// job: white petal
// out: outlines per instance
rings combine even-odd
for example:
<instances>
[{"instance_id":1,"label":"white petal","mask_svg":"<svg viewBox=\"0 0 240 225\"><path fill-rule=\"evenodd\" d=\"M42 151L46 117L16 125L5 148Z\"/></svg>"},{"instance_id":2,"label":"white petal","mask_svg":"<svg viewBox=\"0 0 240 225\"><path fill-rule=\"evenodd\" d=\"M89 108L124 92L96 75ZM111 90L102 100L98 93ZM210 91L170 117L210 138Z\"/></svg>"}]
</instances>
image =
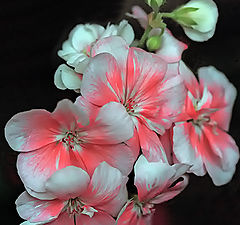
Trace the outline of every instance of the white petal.
<instances>
[{"instance_id":1,"label":"white petal","mask_svg":"<svg viewBox=\"0 0 240 225\"><path fill-rule=\"evenodd\" d=\"M110 102L102 107L100 110L96 120L100 125L106 128L105 133L106 137L112 138L114 143L118 143L126 141L132 137L134 132L134 124L132 120L130 115L127 112L125 108L122 104L115 102Z\"/></svg>"},{"instance_id":2,"label":"white petal","mask_svg":"<svg viewBox=\"0 0 240 225\"><path fill-rule=\"evenodd\" d=\"M54 195L59 199L63 199L66 200L72 198L78 197L79 196L84 192L85 192L89 184L90 180L90 178L86 171L80 168L72 166L68 166L55 172L46 182L45 186L46 190Z\"/></svg>"},{"instance_id":3,"label":"white petal","mask_svg":"<svg viewBox=\"0 0 240 225\"><path fill-rule=\"evenodd\" d=\"M118 28L118 30L117 35L118 35L124 38L129 45L133 42L134 38L134 32L132 27L126 20L122 20L119 25Z\"/></svg>"},{"instance_id":4,"label":"white petal","mask_svg":"<svg viewBox=\"0 0 240 225\"><path fill-rule=\"evenodd\" d=\"M175 174L175 169L166 163L160 162L162 161L156 162L148 162L146 158L142 155L138 158L138 159L134 167L135 178L134 183L138 190L138 194L140 202L141 201L147 201L155 197L160 193L167 187L170 182L170 180Z\"/></svg>"}]
</instances>

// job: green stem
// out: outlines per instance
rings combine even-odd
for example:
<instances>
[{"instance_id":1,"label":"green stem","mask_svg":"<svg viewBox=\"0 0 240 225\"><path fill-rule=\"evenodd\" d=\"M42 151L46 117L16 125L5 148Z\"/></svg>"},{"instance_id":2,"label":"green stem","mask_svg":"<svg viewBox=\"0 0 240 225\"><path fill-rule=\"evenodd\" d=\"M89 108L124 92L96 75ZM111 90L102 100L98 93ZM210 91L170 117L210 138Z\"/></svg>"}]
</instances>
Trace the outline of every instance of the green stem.
<instances>
[{"instance_id":1,"label":"green stem","mask_svg":"<svg viewBox=\"0 0 240 225\"><path fill-rule=\"evenodd\" d=\"M150 25L148 25L143 34L139 42L138 47L143 48L146 40L148 37L149 33L151 30L152 29Z\"/></svg>"}]
</instances>

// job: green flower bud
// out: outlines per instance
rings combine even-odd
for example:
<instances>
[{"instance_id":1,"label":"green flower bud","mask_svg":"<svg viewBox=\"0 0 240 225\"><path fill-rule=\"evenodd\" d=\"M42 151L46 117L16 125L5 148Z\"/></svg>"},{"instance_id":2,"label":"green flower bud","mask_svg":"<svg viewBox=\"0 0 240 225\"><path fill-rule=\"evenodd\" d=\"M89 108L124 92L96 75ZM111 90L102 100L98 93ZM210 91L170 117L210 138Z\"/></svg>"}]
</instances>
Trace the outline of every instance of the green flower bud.
<instances>
[{"instance_id":1,"label":"green flower bud","mask_svg":"<svg viewBox=\"0 0 240 225\"><path fill-rule=\"evenodd\" d=\"M158 50L161 46L162 44L162 40L161 36L152 36L150 37L149 37L146 43L147 49L150 51L154 51Z\"/></svg>"},{"instance_id":2,"label":"green flower bud","mask_svg":"<svg viewBox=\"0 0 240 225\"><path fill-rule=\"evenodd\" d=\"M159 7L165 3L165 0L146 0L146 3L156 12L158 12L159 11Z\"/></svg>"}]
</instances>

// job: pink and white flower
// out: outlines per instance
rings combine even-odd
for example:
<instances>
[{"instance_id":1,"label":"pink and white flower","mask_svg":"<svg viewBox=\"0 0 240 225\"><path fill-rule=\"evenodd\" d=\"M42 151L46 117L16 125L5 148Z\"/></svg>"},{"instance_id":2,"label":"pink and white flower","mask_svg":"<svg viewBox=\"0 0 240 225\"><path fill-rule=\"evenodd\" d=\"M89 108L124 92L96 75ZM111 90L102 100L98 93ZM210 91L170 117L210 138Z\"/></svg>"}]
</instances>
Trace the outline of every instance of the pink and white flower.
<instances>
[{"instance_id":1,"label":"pink and white flower","mask_svg":"<svg viewBox=\"0 0 240 225\"><path fill-rule=\"evenodd\" d=\"M141 148L145 156L151 161L158 161L165 154L157 134L163 134L165 130L170 127L174 118L181 110L185 97L185 90L181 77L175 74L167 73L167 63L157 55L149 53L137 48L129 48L122 38L118 37L110 37L98 42L92 50L98 53L90 62L84 74L82 84L81 93L84 99L93 105L106 110L113 115L114 120L118 120L124 110L128 115L129 125L133 131L136 128L139 138Z\"/></svg>"},{"instance_id":2,"label":"pink and white flower","mask_svg":"<svg viewBox=\"0 0 240 225\"><path fill-rule=\"evenodd\" d=\"M155 210L153 205L162 203L171 199L180 193L187 186L188 182L188 176L183 174L188 170L189 166L182 164L176 164L171 166L167 163L161 161L157 162L148 162L146 158L142 154L137 161L134 167L135 177L134 183L137 188L138 194L128 201L119 214L117 221L117 225L147 225L151 224L151 220ZM179 177L182 179L178 181Z\"/></svg>"},{"instance_id":3,"label":"pink and white flower","mask_svg":"<svg viewBox=\"0 0 240 225\"><path fill-rule=\"evenodd\" d=\"M131 170L136 157L130 147L123 142L130 139L133 135L133 131L131 125L132 122L126 111L119 112L119 117L113 121L108 111L103 108L97 111L93 114L89 114L86 110L68 100L61 100L52 114L45 110L38 109L20 113L15 115L7 124L5 130L5 136L10 146L15 150L21 152L18 157L17 164L18 173L24 184L29 191L41 192L43 195L46 191L45 186L46 181L54 172L67 166L76 166L84 169L91 175L95 168L103 161L107 161L110 165L120 169L125 175L129 174Z\"/></svg>"},{"instance_id":4,"label":"pink and white flower","mask_svg":"<svg viewBox=\"0 0 240 225\"><path fill-rule=\"evenodd\" d=\"M82 74L89 62L89 58L92 57L92 48L98 40L111 36L120 36L125 39L128 44L130 45L134 39L134 32L130 24L126 20L122 20L119 25L112 25L108 24L105 30L103 26L96 24L80 24L73 28L69 35L69 39L64 42L62 46L62 50L58 51L58 55L66 61L68 65L74 67L75 71Z\"/></svg>"},{"instance_id":5,"label":"pink and white flower","mask_svg":"<svg viewBox=\"0 0 240 225\"><path fill-rule=\"evenodd\" d=\"M99 224L100 225L114 225L115 221L112 216L117 216L118 213L127 200L126 182L129 179L121 173L118 169L112 167L105 162L102 162L95 170L92 175L88 174L85 170L77 167L71 166L66 167L55 172L47 181L45 185L46 193L44 197L35 193L35 197L29 195L26 191L21 194L16 201L17 211L22 218L28 221L22 224L40 224L59 225L74 224L75 219L76 224L89 225Z\"/></svg>"},{"instance_id":6,"label":"pink and white flower","mask_svg":"<svg viewBox=\"0 0 240 225\"><path fill-rule=\"evenodd\" d=\"M156 50L156 54L158 55L167 62L170 63L175 63L180 61L181 60L182 52L188 48L188 46L184 43L176 39L172 34L170 30L166 28L162 36L162 44L160 48L161 49ZM137 19L141 26L142 26L145 30L148 25L148 16L146 13L141 7L137 6L133 6L132 9L132 14L127 13L127 15L136 19ZM159 28L154 28L149 32L149 37L153 36L157 36L161 34L161 29Z\"/></svg>"},{"instance_id":7,"label":"pink and white flower","mask_svg":"<svg viewBox=\"0 0 240 225\"><path fill-rule=\"evenodd\" d=\"M173 130L173 150L176 157L180 162L192 165L189 171L201 176L208 172L215 185L223 185L230 181L235 171L235 166L239 159L239 153L237 145L230 135L227 134L231 117L232 109L236 96L236 89L228 80L225 75L213 67L212 66L200 68L198 72L199 83L192 72L188 69L184 63L180 62L179 71L185 82L185 84L188 90L188 94L186 99L184 112L179 118Z\"/></svg>"}]
</instances>

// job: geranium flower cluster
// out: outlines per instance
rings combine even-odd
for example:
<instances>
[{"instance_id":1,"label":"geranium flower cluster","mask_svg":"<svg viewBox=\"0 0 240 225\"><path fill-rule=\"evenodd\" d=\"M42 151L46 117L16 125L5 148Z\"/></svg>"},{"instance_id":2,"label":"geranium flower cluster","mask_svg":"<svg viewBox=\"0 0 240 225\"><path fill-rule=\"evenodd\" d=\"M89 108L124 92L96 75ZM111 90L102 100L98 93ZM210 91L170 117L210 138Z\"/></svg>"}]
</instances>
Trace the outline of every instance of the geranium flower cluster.
<instances>
[{"instance_id":1,"label":"geranium flower cluster","mask_svg":"<svg viewBox=\"0 0 240 225\"><path fill-rule=\"evenodd\" d=\"M5 136L12 149L20 152L17 161L18 173L26 189L16 201L17 211L25 221L21 224L29 225L34 224L64 225L68 224L97 225L150 225L155 205L171 199L185 189L188 183L188 172L201 176L208 173L215 185L223 185L230 181L234 173L239 157L238 148L228 132L232 109L237 91L224 74L212 66L203 67L198 70L198 80L182 60L182 52L187 49L187 45L176 39L163 21L164 17L172 18L182 26L186 34L193 40L204 41L210 38L214 33L218 15L216 4L211 0L193 0L169 13L163 13L158 10L165 1L153 0L146 2L154 11L148 15L138 6L133 7L130 16L138 20L145 31L140 41L134 40L135 35L132 27L125 19L118 25L108 24L106 28L96 24L80 24L73 29L58 54L66 63L59 66L54 76L55 85L61 89L71 89L80 94L74 103L66 99L59 102L52 113L41 109L37 109L19 113L11 118L5 128ZM134 170L134 183L138 193L127 193L128 175Z\"/></svg>"}]
</instances>

